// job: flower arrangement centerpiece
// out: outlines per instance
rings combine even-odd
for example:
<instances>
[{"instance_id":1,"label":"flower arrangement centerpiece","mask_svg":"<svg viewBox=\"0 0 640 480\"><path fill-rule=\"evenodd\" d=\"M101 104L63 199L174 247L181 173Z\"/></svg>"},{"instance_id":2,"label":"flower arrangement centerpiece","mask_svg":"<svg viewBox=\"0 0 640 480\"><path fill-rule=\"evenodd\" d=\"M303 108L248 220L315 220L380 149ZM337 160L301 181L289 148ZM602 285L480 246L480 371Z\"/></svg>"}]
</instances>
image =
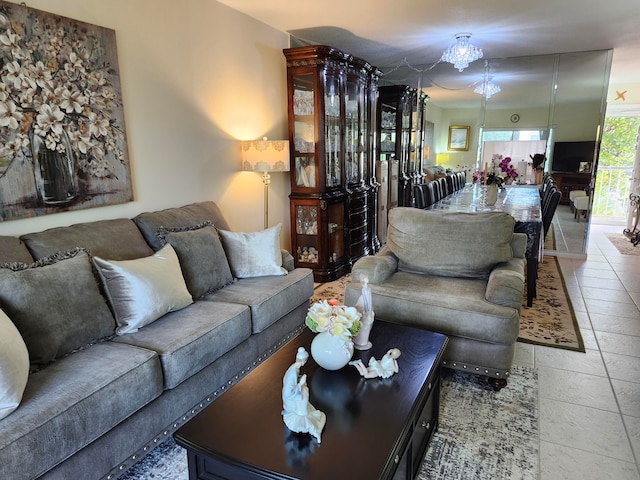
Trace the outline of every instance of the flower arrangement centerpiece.
<instances>
[{"instance_id":1,"label":"flower arrangement centerpiece","mask_svg":"<svg viewBox=\"0 0 640 480\"><path fill-rule=\"evenodd\" d=\"M341 306L336 299L318 301L312 305L307 314L305 321L306 324L312 332L317 333L327 332L346 340L352 338L360 331L361 325L360 319L361 315L358 310L354 307Z\"/></svg>"},{"instance_id":2,"label":"flower arrangement centerpiece","mask_svg":"<svg viewBox=\"0 0 640 480\"><path fill-rule=\"evenodd\" d=\"M512 183L519 175L516 169L511 163L511 157L501 158L498 165L500 169L505 175L505 181L508 183Z\"/></svg>"},{"instance_id":3,"label":"flower arrangement centerpiece","mask_svg":"<svg viewBox=\"0 0 640 480\"><path fill-rule=\"evenodd\" d=\"M361 313L354 307L339 305L337 299L325 300L314 303L310 308L305 319L305 323L312 332L318 333L311 344L311 354L317 364L328 370L336 370L345 366L351 359L354 349L352 338L357 335L361 328Z\"/></svg>"}]
</instances>

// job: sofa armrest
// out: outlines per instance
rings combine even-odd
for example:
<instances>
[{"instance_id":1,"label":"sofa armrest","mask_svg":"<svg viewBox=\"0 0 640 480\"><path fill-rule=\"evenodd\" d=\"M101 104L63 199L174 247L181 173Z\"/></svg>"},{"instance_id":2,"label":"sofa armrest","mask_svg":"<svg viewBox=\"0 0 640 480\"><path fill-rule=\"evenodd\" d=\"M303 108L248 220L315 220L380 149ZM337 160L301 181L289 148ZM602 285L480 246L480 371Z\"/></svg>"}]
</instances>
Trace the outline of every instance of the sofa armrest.
<instances>
[{"instance_id":1,"label":"sofa armrest","mask_svg":"<svg viewBox=\"0 0 640 480\"><path fill-rule=\"evenodd\" d=\"M370 284L381 284L394 273L398 270L398 259L386 246L375 255L362 257L352 266L352 277L353 281L360 282L363 276L368 277Z\"/></svg>"},{"instance_id":2,"label":"sofa armrest","mask_svg":"<svg viewBox=\"0 0 640 480\"><path fill-rule=\"evenodd\" d=\"M485 298L488 302L514 308L520 310L522 303L522 298L524 290L525 275L524 277L525 260L522 258L513 258L507 262L499 263L492 271L489 277L485 294Z\"/></svg>"},{"instance_id":3,"label":"sofa armrest","mask_svg":"<svg viewBox=\"0 0 640 480\"><path fill-rule=\"evenodd\" d=\"M288 271L292 271L295 269L295 265L294 258L291 254L291 253L284 249L281 249L282 261L282 267Z\"/></svg>"},{"instance_id":4,"label":"sofa armrest","mask_svg":"<svg viewBox=\"0 0 640 480\"><path fill-rule=\"evenodd\" d=\"M525 256L527 244L527 234L523 233L514 233L513 238L511 244L513 252L513 256L519 258L524 258Z\"/></svg>"}]
</instances>

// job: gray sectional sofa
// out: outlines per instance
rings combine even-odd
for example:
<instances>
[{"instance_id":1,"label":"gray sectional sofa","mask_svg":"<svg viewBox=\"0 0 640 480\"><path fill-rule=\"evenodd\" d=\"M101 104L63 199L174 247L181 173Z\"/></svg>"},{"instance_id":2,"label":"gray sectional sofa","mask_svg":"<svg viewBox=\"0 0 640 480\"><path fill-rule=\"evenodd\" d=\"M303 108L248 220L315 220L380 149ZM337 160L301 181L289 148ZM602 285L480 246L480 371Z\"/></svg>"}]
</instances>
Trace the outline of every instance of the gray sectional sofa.
<instances>
[{"instance_id":1,"label":"gray sectional sofa","mask_svg":"<svg viewBox=\"0 0 640 480\"><path fill-rule=\"evenodd\" d=\"M450 338L443 358L443 366L486 375L495 389L504 388L512 365L519 328L519 322L524 286L526 235L513 232L515 220L509 215L501 212L465 213L446 213L406 207L390 209L387 245L374 256L363 257L353 265L351 282L345 288L345 305L355 306L362 289L361 279L366 276L372 291L373 307L376 319L409 325L445 334Z\"/></svg>"},{"instance_id":2,"label":"gray sectional sofa","mask_svg":"<svg viewBox=\"0 0 640 480\"><path fill-rule=\"evenodd\" d=\"M234 234L215 203L203 202L172 209L143 213L132 219L116 219L79 224L16 237L0 236L0 309L15 324L28 350L30 370L22 398L15 410L0 420L0 476L6 480L42 478L51 479L116 479L121 473L278 348L302 328L314 284L310 269L294 269L292 256L280 252L277 227L254 234ZM264 260L274 256L276 265ZM257 259L243 247L258 253ZM254 266L259 276L250 276ZM176 273L176 256L180 267Z\"/></svg>"}]
</instances>

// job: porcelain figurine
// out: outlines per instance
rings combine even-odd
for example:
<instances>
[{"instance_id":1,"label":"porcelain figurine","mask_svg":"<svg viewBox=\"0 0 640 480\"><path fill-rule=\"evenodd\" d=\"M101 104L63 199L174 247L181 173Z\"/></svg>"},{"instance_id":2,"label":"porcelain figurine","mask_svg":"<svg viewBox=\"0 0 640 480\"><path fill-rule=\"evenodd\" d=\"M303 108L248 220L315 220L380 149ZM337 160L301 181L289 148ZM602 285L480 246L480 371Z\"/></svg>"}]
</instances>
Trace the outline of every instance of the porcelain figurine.
<instances>
[{"instance_id":1,"label":"porcelain figurine","mask_svg":"<svg viewBox=\"0 0 640 480\"><path fill-rule=\"evenodd\" d=\"M326 415L319 410L315 409L309 401L309 389L306 383L306 374L300 376L300 368L305 365L309 357L308 353L304 347L299 347L296 356L296 360L287 370L283 378L283 387L282 391L283 407L282 415L285 424L291 431L299 433L309 433L316 439L318 443L321 443L321 434L326 422Z\"/></svg>"},{"instance_id":2,"label":"porcelain figurine","mask_svg":"<svg viewBox=\"0 0 640 480\"><path fill-rule=\"evenodd\" d=\"M362 284L362 291L361 295L356 303L356 308L361 314L361 320L362 324L360 332L354 337L353 341L355 349L360 350L367 350L371 348L372 344L369 340L370 333L374 320L374 313L372 307L372 294L368 277L362 276L360 280Z\"/></svg>"},{"instance_id":3,"label":"porcelain figurine","mask_svg":"<svg viewBox=\"0 0 640 480\"><path fill-rule=\"evenodd\" d=\"M401 355L401 351L396 348L392 348L379 360L377 360L373 357L370 358L368 367L365 366L361 359L350 362L349 364L355 366L362 377L367 378L388 378L390 377L399 371L397 360Z\"/></svg>"}]
</instances>

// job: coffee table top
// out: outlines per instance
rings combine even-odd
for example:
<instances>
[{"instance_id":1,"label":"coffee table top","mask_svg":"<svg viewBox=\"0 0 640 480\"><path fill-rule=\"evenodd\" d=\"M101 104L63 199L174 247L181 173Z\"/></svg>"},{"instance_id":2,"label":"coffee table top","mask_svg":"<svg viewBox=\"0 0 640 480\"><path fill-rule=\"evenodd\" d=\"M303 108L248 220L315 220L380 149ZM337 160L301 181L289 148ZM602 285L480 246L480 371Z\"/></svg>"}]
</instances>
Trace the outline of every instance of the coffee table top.
<instances>
[{"instance_id":1,"label":"coffee table top","mask_svg":"<svg viewBox=\"0 0 640 480\"><path fill-rule=\"evenodd\" d=\"M284 424L282 417L282 381L285 371L295 360L297 348L303 345L309 352L313 334L308 329L293 339L196 416L175 432L174 437L178 444L201 455L227 462L231 466L259 473L267 478L337 479L345 477L374 479L387 474L393 467L393 457L403 446L398 442L406 442L410 422L428 392L426 385L434 380L447 340L445 335L376 320L370 336L373 346L370 350L362 352L356 350L353 359L361 358L366 365L371 356L380 359L388 349L398 347L402 353L398 360L399 373L388 379L363 379L351 365L337 371L327 371L318 366L311 356L300 372L307 375L311 403L326 414L327 419L319 445L310 435L291 432Z\"/></svg>"}]
</instances>

